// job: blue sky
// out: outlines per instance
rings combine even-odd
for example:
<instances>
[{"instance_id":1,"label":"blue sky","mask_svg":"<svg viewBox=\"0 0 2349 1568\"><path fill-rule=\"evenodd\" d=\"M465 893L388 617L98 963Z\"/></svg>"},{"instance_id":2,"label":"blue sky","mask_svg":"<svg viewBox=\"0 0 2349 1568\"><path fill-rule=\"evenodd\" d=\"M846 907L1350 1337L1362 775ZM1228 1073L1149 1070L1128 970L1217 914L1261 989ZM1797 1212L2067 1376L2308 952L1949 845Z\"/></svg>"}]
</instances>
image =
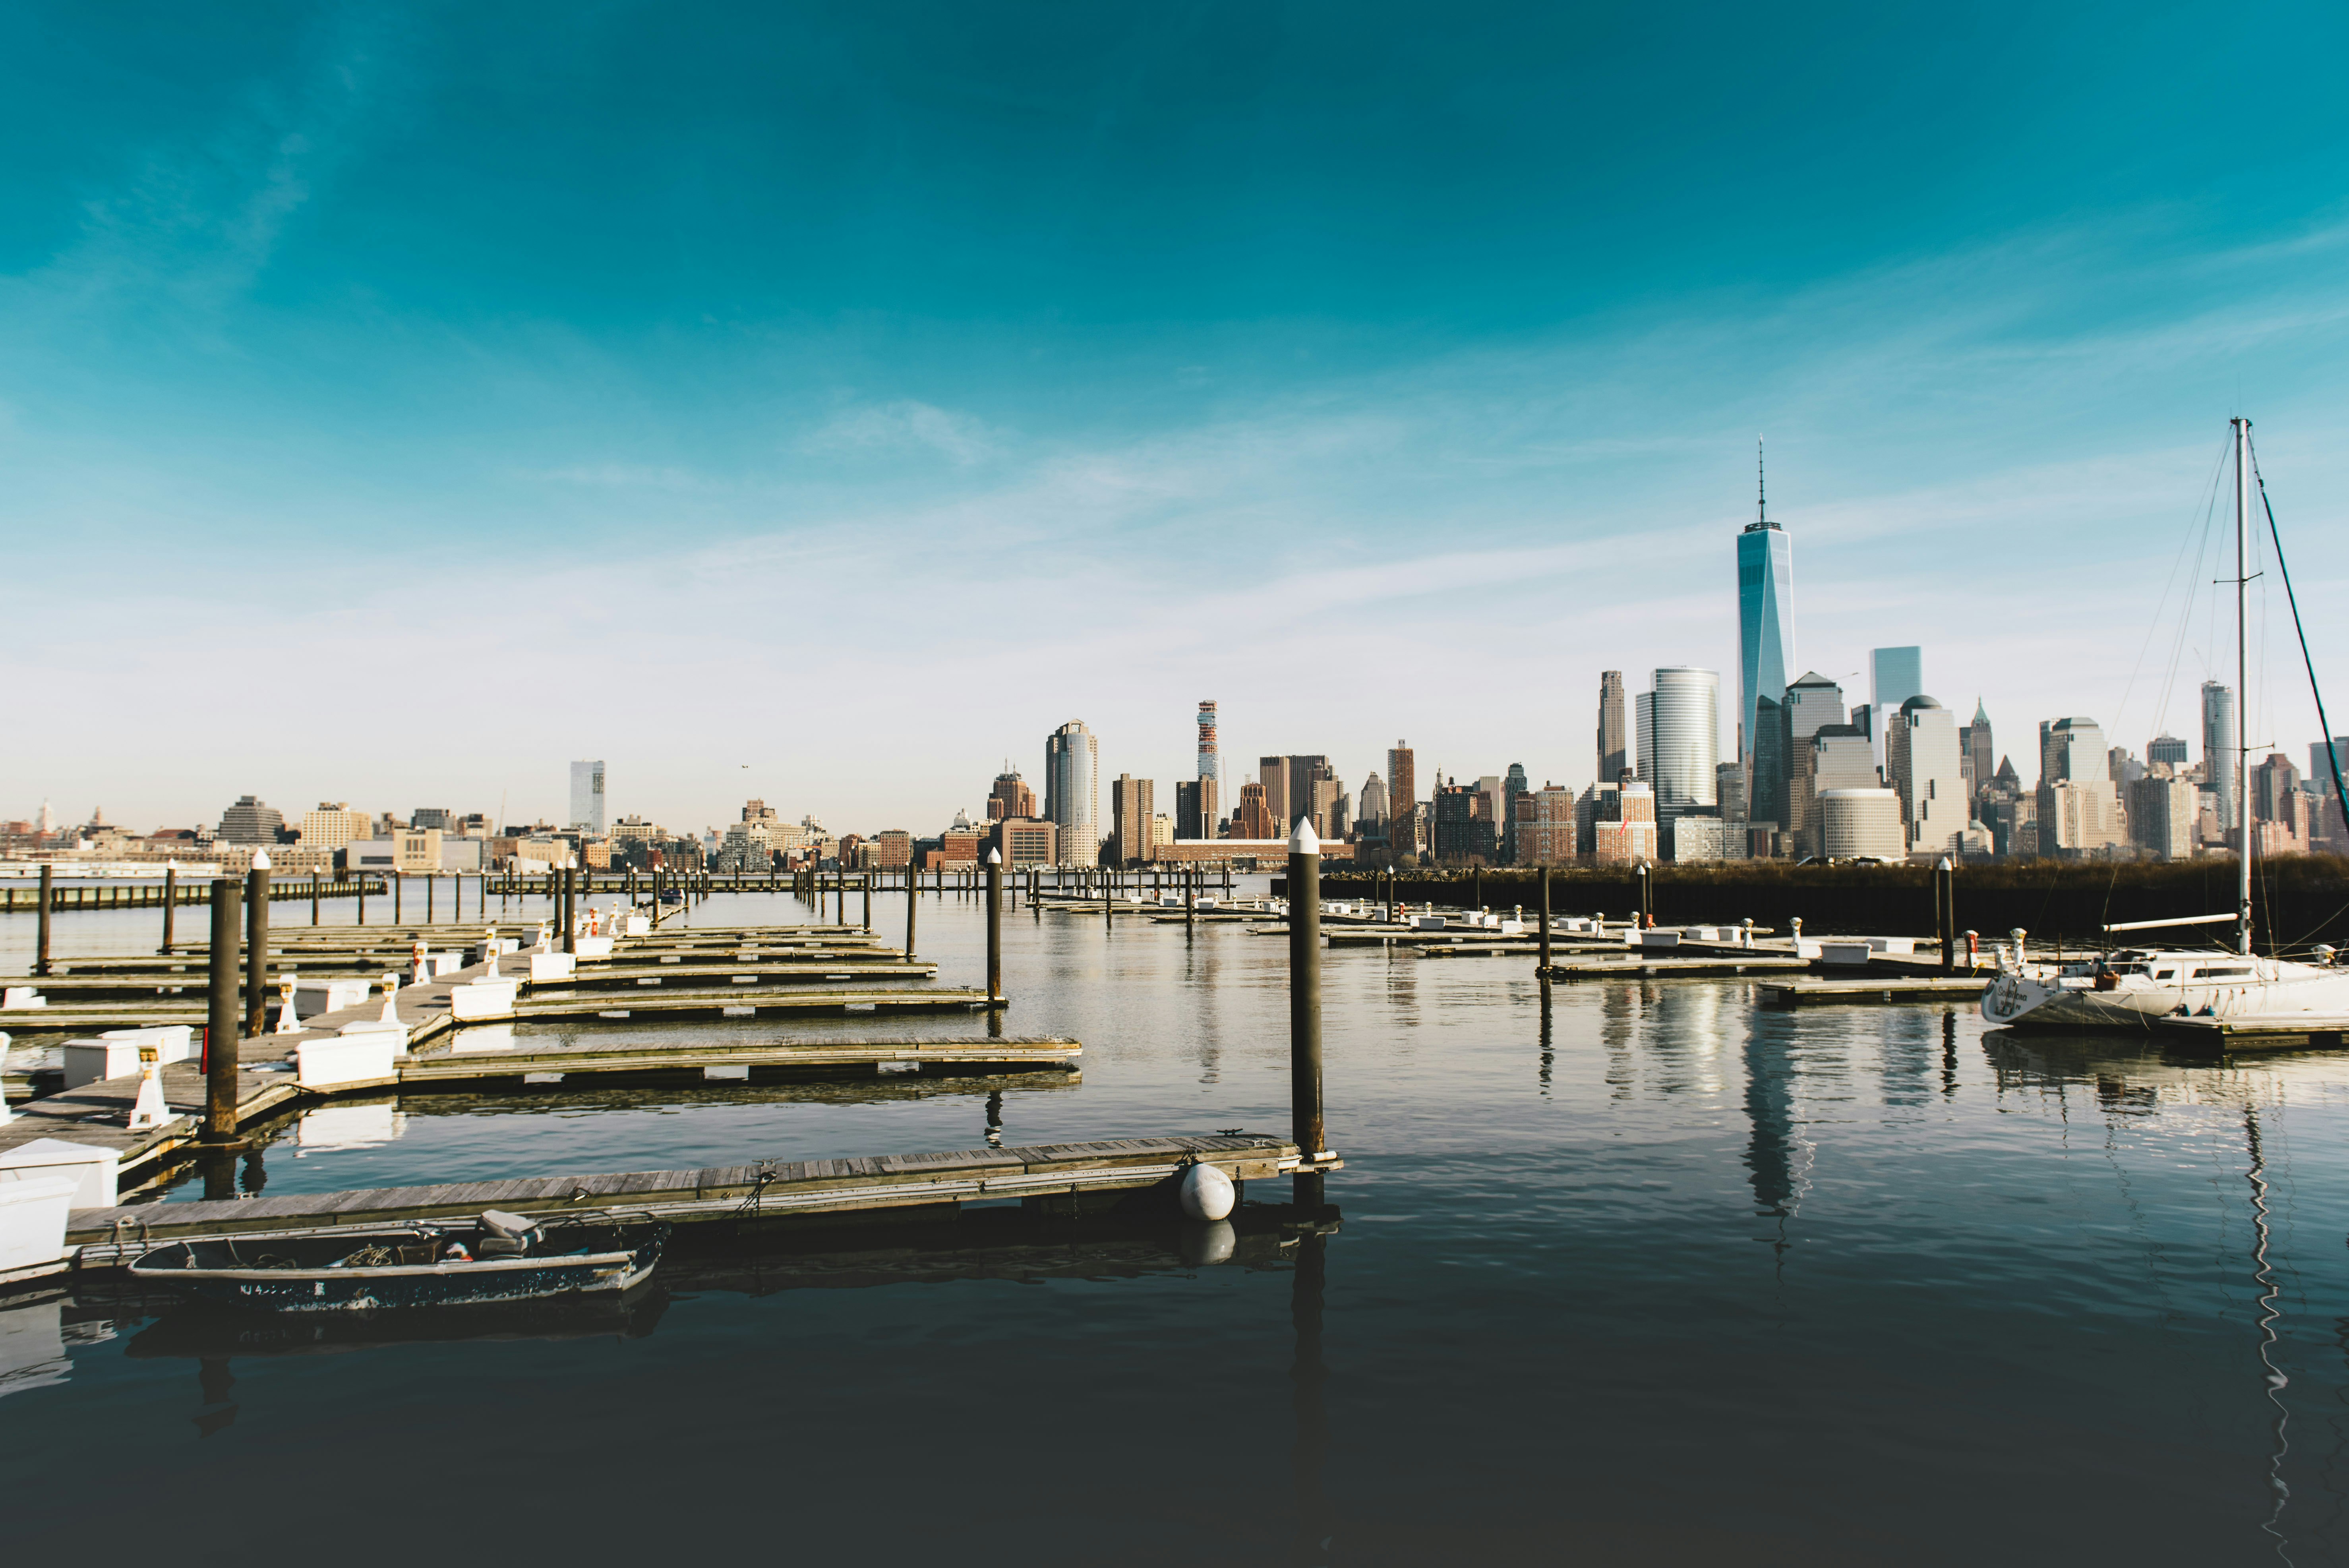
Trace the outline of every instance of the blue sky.
<instances>
[{"instance_id":1,"label":"blue sky","mask_svg":"<svg viewBox=\"0 0 2349 1568\"><path fill-rule=\"evenodd\" d=\"M0 509L12 559L0 812L89 810L140 826L213 816L233 795L560 814L568 758L605 757L616 804L682 827L730 819L745 793L851 828L936 828L1009 757L1035 777L1046 730L1075 716L1101 733L1105 775L1187 777L1192 704L1219 699L1230 768L1269 751L1328 752L1350 785L1405 736L1430 769L1588 782L1598 672L1693 662L1734 675L1733 531L1751 514L1754 437L1770 436L1773 511L1795 535L1798 663L1843 676L1876 644L1923 643L1929 689L1967 713L1981 694L2024 775L2038 719L2086 713L2137 750L2160 720L2185 733L2212 624L2156 625L2230 413L2251 413L2306 601L2337 605L2349 310L2338 7L1753 8L984 5L337 7L15 6L0 30ZM2253 690L2254 718L2300 758L2317 732L2276 601L2263 624L2273 690ZM2320 608L2318 660L2349 701L2349 664Z\"/></svg>"}]
</instances>

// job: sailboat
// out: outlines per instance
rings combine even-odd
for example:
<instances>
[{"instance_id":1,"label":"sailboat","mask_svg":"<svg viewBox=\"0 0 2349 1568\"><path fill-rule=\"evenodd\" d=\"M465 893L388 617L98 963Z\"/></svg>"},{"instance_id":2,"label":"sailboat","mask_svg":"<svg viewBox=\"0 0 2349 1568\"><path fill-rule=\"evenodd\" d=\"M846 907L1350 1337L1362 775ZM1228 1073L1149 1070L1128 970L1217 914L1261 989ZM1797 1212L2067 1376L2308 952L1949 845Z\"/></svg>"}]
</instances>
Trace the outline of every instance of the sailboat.
<instances>
[{"instance_id":1,"label":"sailboat","mask_svg":"<svg viewBox=\"0 0 2349 1568\"><path fill-rule=\"evenodd\" d=\"M2349 1023L2349 967L2335 966L2333 948L2318 946L2313 963L2260 956L2251 949L2252 882L2247 730L2249 702L2235 704L2234 788L2239 877L2237 910L2232 913L2108 924L2107 934L2231 923L2237 927L2232 950L2130 946L2065 965L2025 962L2019 932L2011 953L2002 945L1999 972L1980 1000L1981 1014L1990 1024L2016 1028L2149 1028L2153 1019L2168 1016L2248 1019L2320 1017ZM2248 694L2245 614L2251 472L2249 418L2231 419L2235 486L2238 694Z\"/></svg>"}]
</instances>

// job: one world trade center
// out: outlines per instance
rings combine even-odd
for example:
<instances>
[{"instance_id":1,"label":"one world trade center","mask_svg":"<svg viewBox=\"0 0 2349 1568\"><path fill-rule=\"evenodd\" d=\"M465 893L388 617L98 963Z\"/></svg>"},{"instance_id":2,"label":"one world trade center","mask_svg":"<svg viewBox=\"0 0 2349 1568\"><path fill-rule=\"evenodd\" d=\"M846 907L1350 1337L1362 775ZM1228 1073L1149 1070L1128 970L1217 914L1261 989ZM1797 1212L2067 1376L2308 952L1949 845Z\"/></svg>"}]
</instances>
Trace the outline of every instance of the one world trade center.
<instances>
[{"instance_id":1,"label":"one world trade center","mask_svg":"<svg viewBox=\"0 0 2349 1568\"><path fill-rule=\"evenodd\" d=\"M1785 703L1790 671L1795 663L1791 540L1767 515L1761 452L1757 442L1757 519L1744 529L1737 542L1741 688L1738 745L1745 780L1748 821L1757 825L1786 826L1790 767Z\"/></svg>"}]
</instances>

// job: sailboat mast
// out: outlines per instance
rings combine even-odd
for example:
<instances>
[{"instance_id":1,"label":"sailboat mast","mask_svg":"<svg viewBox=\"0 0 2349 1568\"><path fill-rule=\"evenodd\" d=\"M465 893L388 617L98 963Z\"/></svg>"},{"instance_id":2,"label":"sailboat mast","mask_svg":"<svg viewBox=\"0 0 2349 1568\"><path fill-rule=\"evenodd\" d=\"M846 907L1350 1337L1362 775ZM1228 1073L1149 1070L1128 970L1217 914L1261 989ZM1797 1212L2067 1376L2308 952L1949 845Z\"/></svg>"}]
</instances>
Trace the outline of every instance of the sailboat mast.
<instances>
[{"instance_id":1,"label":"sailboat mast","mask_svg":"<svg viewBox=\"0 0 2349 1568\"><path fill-rule=\"evenodd\" d=\"M2248 799L2248 701L2246 609L2247 596L2247 549L2249 490L2248 437L2250 422L2245 417L2232 419L2236 475L2236 516L2238 672L2233 799L2237 815L2239 861L2238 951L2247 955L2252 954L2251 814Z\"/></svg>"}]
</instances>

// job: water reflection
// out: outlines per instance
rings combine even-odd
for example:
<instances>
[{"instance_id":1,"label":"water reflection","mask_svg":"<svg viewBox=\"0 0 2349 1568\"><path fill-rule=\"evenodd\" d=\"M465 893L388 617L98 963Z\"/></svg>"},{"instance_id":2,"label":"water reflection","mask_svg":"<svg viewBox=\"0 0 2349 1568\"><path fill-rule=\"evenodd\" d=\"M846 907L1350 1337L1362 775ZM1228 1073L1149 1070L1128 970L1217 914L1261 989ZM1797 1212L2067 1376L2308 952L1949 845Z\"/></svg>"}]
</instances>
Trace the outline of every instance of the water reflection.
<instances>
[{"instance_id":1,"label":"water reflection","mask_svg":"<svg viewBox=\"0 0 2349 1568\"><path fill-rule=\"evenodd\" d=\"M1794 1020L1785 1015L1756 1010L1749 1027L1744 1053L1745 1075L1744 1108L1749 1130L1744 1161L1758 1212L1783 1220L1793 1212L1797 1196L1795 1167L1794 1062L1789 1038ZM1777 1242L1782 1249L1786 1239L1782 1224Z\"/></svg>"}]
</instances>

